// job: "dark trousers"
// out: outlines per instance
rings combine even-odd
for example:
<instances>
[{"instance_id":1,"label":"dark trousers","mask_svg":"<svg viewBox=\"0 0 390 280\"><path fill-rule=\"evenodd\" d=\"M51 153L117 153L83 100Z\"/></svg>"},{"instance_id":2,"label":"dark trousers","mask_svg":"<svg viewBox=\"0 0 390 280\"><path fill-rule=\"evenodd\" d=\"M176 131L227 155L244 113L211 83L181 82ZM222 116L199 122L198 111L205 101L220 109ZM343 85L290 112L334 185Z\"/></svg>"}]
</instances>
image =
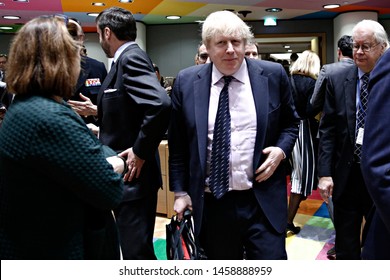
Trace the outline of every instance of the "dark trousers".
<instances>
[{"instance_id":1,"label":"dark trousers","mask_svg":"<svg viewBox=\"0 0 390 280\"><path fill-rule=\"evenodd\" d=\"M200 236L200 244L203 248L208 259L213 260L228 260L251 259L264 260L287 259L287 255L285 249L285 233L280 234L273 229L259 206L252 189L247 191L231 191L218 200L210 193L205 193L205 200L202 225Z\"/></svg>"},{"instance_id":2,"label":"dark trousers","mask_svg":"<svg viewBox=\"0 0 390 280\"><path fill-rule=\"evenodd\" d=\"M337 201L334 201L334 226L336 231L335 246L337 260L356 260L361 259L361 229L363 218L367 218L368 214L371 209L373 204L364 182L359 163L354 163L348 179L348 183L344 192Z\"/></svg>"},{"instance_id":3,"label":"dark trousers","mask_svg":"<svg viewBox=\"0 0 390 280\"><path fill-rule=\"evenodd\" d=\"M120 204L118 208L114 210L116 218L119 234L123 259L128 260L155 260L157 259L154 252L153 239L157 202L157 191L141 198L131 201L125 201Z\"/></svg>"}]
</instances>

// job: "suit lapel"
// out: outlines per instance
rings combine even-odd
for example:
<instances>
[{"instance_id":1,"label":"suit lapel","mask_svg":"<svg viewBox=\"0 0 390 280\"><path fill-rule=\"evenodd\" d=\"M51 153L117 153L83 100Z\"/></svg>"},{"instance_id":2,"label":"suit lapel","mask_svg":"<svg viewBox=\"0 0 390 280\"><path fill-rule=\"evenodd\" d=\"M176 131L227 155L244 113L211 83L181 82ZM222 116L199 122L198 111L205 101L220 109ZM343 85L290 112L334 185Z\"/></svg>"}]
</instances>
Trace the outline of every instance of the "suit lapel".
<instances>
[{"instance_id":1,"label":"suit lapel","mask_svg":"<svg viewBox=\"0 0 390 280\"><path fill-rule=\"evenodd\" d=\"M358 73L357 71L357 67L351 67L351 68L346 77L344 84L345 105L348 127L351 142L354 146L355 140L356 115L356 93L357 77Z\"/></svg>"},{"instance_id":2,"label":"suit lapel","mask_svg":"<svg viewBox=\"0 0 390 280\"><path fill-rule=\"evenodd\" d=\"M76 93L77 95L80 89L84 84L87 79L88 76L90 72L90 69L85 61L86 60L82 60L81 67L80 75L76 85ZM85 57L84 59L86 59Z\"/></svg>"},{"instance_id":3,"label":"suit lapel","mask_svg":"<svg viewBox=\"0 0 390 280\"><path fill-rule=\"evenodd\" d=\"M116 75L117 71L117 67L118 63L115 63L113 67L112 66L109 72L103 82L101 87L100 88L97 99L97 104L100 104L100 102L105 90L109 87L112 82L112 81Z\"/></svg>"},{"instance_id":4,"label":"suit lapel","mask_svg":"<svg viewBox=\"0 0 390 280\"><path fill-rule=\"evenodd\" d=\"M208 113L210 97L211 78L212 62L206 66L202 68L198 74L198 78L194 82L194 96L193 96L195 108L195 118L197 134L198 142L198 147L199 155L201 166L201 170L206 170L206 160L207 152L208 126Z\"/></svg>"},{"instance_id":5,"label":"suit lapel","mask_svg":"<svg viewBox=\"0 0 390 280\"><path fill-rule=\"evenodd\" d=\"M260 151L264 145L265 141L266 130L268 121L268 115L269 107L268 109L269 97L268 78L262 75L263 70L260 66L255 63L252 63L251 59L246 59L251 86L256 110L257 128L255 146L254 151ZM259 161L260 163L261 152L254 152L253 165L254 170L258 167Z\"/></svg>"},{"instance_id":6,"label":"suit lapel","mask_svg":"<svg viewBox=\"0 0 390 280\"><path fill-rule=\"evenodd\" d=\"M97 104L100 104L100 102L105 90L111 85L113 80L116 76L118 68L118 66L122 57L125 53L129 51L133 48L138 48L138 45L134 43L125 48L125 49L120 55L116 61L116 63L111 68L104 81L99 91L97 99Z\"/></svg>"}]
</instances>

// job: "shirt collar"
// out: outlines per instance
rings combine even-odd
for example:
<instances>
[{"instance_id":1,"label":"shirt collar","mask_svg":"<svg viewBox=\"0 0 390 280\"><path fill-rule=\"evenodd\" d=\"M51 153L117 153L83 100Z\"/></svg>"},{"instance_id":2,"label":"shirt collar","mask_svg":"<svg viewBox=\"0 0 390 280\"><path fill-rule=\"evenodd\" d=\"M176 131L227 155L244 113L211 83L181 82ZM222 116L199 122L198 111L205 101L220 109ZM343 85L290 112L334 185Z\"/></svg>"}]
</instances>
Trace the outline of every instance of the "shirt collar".
<instances>
[{"instance_id":1,"label":"shirt collar","mask_svg":"<svg viewBox=\"0 0 390 280\"><path fill-rule=\"evenodd\" d=\"M246 60L244 59L240 67L232 76L237 80L242 83L244 83L245 79L245 78L248 74L247 65ZM212 85L214 85L219 82L224 75L216 68L215 64L213 64L212 71Z\"/></svg>"},{"instance_id":2,"label":"shirt collar","mask_svg":"<svg viewBox=\"0 0 390 280\"><path fill-rule=\"evenodd\" d=\"M120 46L115 53L113 60L115 62L116 62L118 58L125 49L129 46L133 44L137 44L136 43L135 41L131 41L127 42Z\"/></svg>"},{"instance_id":3,"label":"shirt collar","mask_svg":"<svg viewBox=\"0 0 390 280\"><path fill-rule=\"evenodd\" d=\"M358 76L360 80L364 74L367 74L364 72L359 68L358 69Z\"/></svg>"}]
</instances>

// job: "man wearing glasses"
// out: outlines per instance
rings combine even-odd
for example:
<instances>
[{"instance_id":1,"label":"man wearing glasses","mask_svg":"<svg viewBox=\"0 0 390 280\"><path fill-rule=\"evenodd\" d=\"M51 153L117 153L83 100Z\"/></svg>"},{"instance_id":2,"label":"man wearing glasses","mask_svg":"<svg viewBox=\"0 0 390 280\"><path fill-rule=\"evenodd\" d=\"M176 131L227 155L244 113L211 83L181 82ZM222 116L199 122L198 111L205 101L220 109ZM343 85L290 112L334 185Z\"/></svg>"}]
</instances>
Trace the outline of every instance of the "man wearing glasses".
<instances>
[{"instance_id":1,"label":"man wearing glasses","mask_svg":"<svg viewBox=\"0 0 390 280\"><path fill-rule=\"evenodd\" d=\"M377 61L389 46L387 35L382 25L375 21L369 20L364 20L355 25L352 31L354 65L339 69L335 69L332 73L329 73L322 118L320 124L319 131L320 135L318 169L319 183L318 187L321 195L325 202L329 202L329 197L332 197L334 206L334 225L336 232L335 248L336 252L336 259L345 259L352 260L361 259L361 229L363 218L367 219L368 213L372 206L372 202L363 179L360 165L362 141L364 133L364 124L368 95L367 85L370 73Z\"/></svg>"},{"instance_id":2,"label":"man wearing glasses","mask_svg":"<svg viewBox=\"0 0 390 280\"><path fill-rule=\"evenodd\" d=\"M195 57L195 65L203 64L211 62L209 60L209 58L208 53L205 45L204 44L200 44L198 48L198 51Z\"/></svg>"}]
</instances>

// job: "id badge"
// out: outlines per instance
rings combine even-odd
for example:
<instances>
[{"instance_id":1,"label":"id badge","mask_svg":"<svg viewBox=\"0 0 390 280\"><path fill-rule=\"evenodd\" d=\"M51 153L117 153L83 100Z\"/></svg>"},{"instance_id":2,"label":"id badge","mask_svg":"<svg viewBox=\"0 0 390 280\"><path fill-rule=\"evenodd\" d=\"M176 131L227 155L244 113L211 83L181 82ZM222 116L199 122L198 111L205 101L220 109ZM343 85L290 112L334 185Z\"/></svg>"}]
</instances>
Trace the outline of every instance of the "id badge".
<instances>
[{"instance_id":1,"label":"id badge","mask_svg":"<svg viewBox=\"0 0 390 280\"><path fill-rule=\"evenodd\" d=\"M358 134L356 140L356 144L363 145L363 144L364 128L359 128L358 130Z\"/></svg>"}]
</instances>

